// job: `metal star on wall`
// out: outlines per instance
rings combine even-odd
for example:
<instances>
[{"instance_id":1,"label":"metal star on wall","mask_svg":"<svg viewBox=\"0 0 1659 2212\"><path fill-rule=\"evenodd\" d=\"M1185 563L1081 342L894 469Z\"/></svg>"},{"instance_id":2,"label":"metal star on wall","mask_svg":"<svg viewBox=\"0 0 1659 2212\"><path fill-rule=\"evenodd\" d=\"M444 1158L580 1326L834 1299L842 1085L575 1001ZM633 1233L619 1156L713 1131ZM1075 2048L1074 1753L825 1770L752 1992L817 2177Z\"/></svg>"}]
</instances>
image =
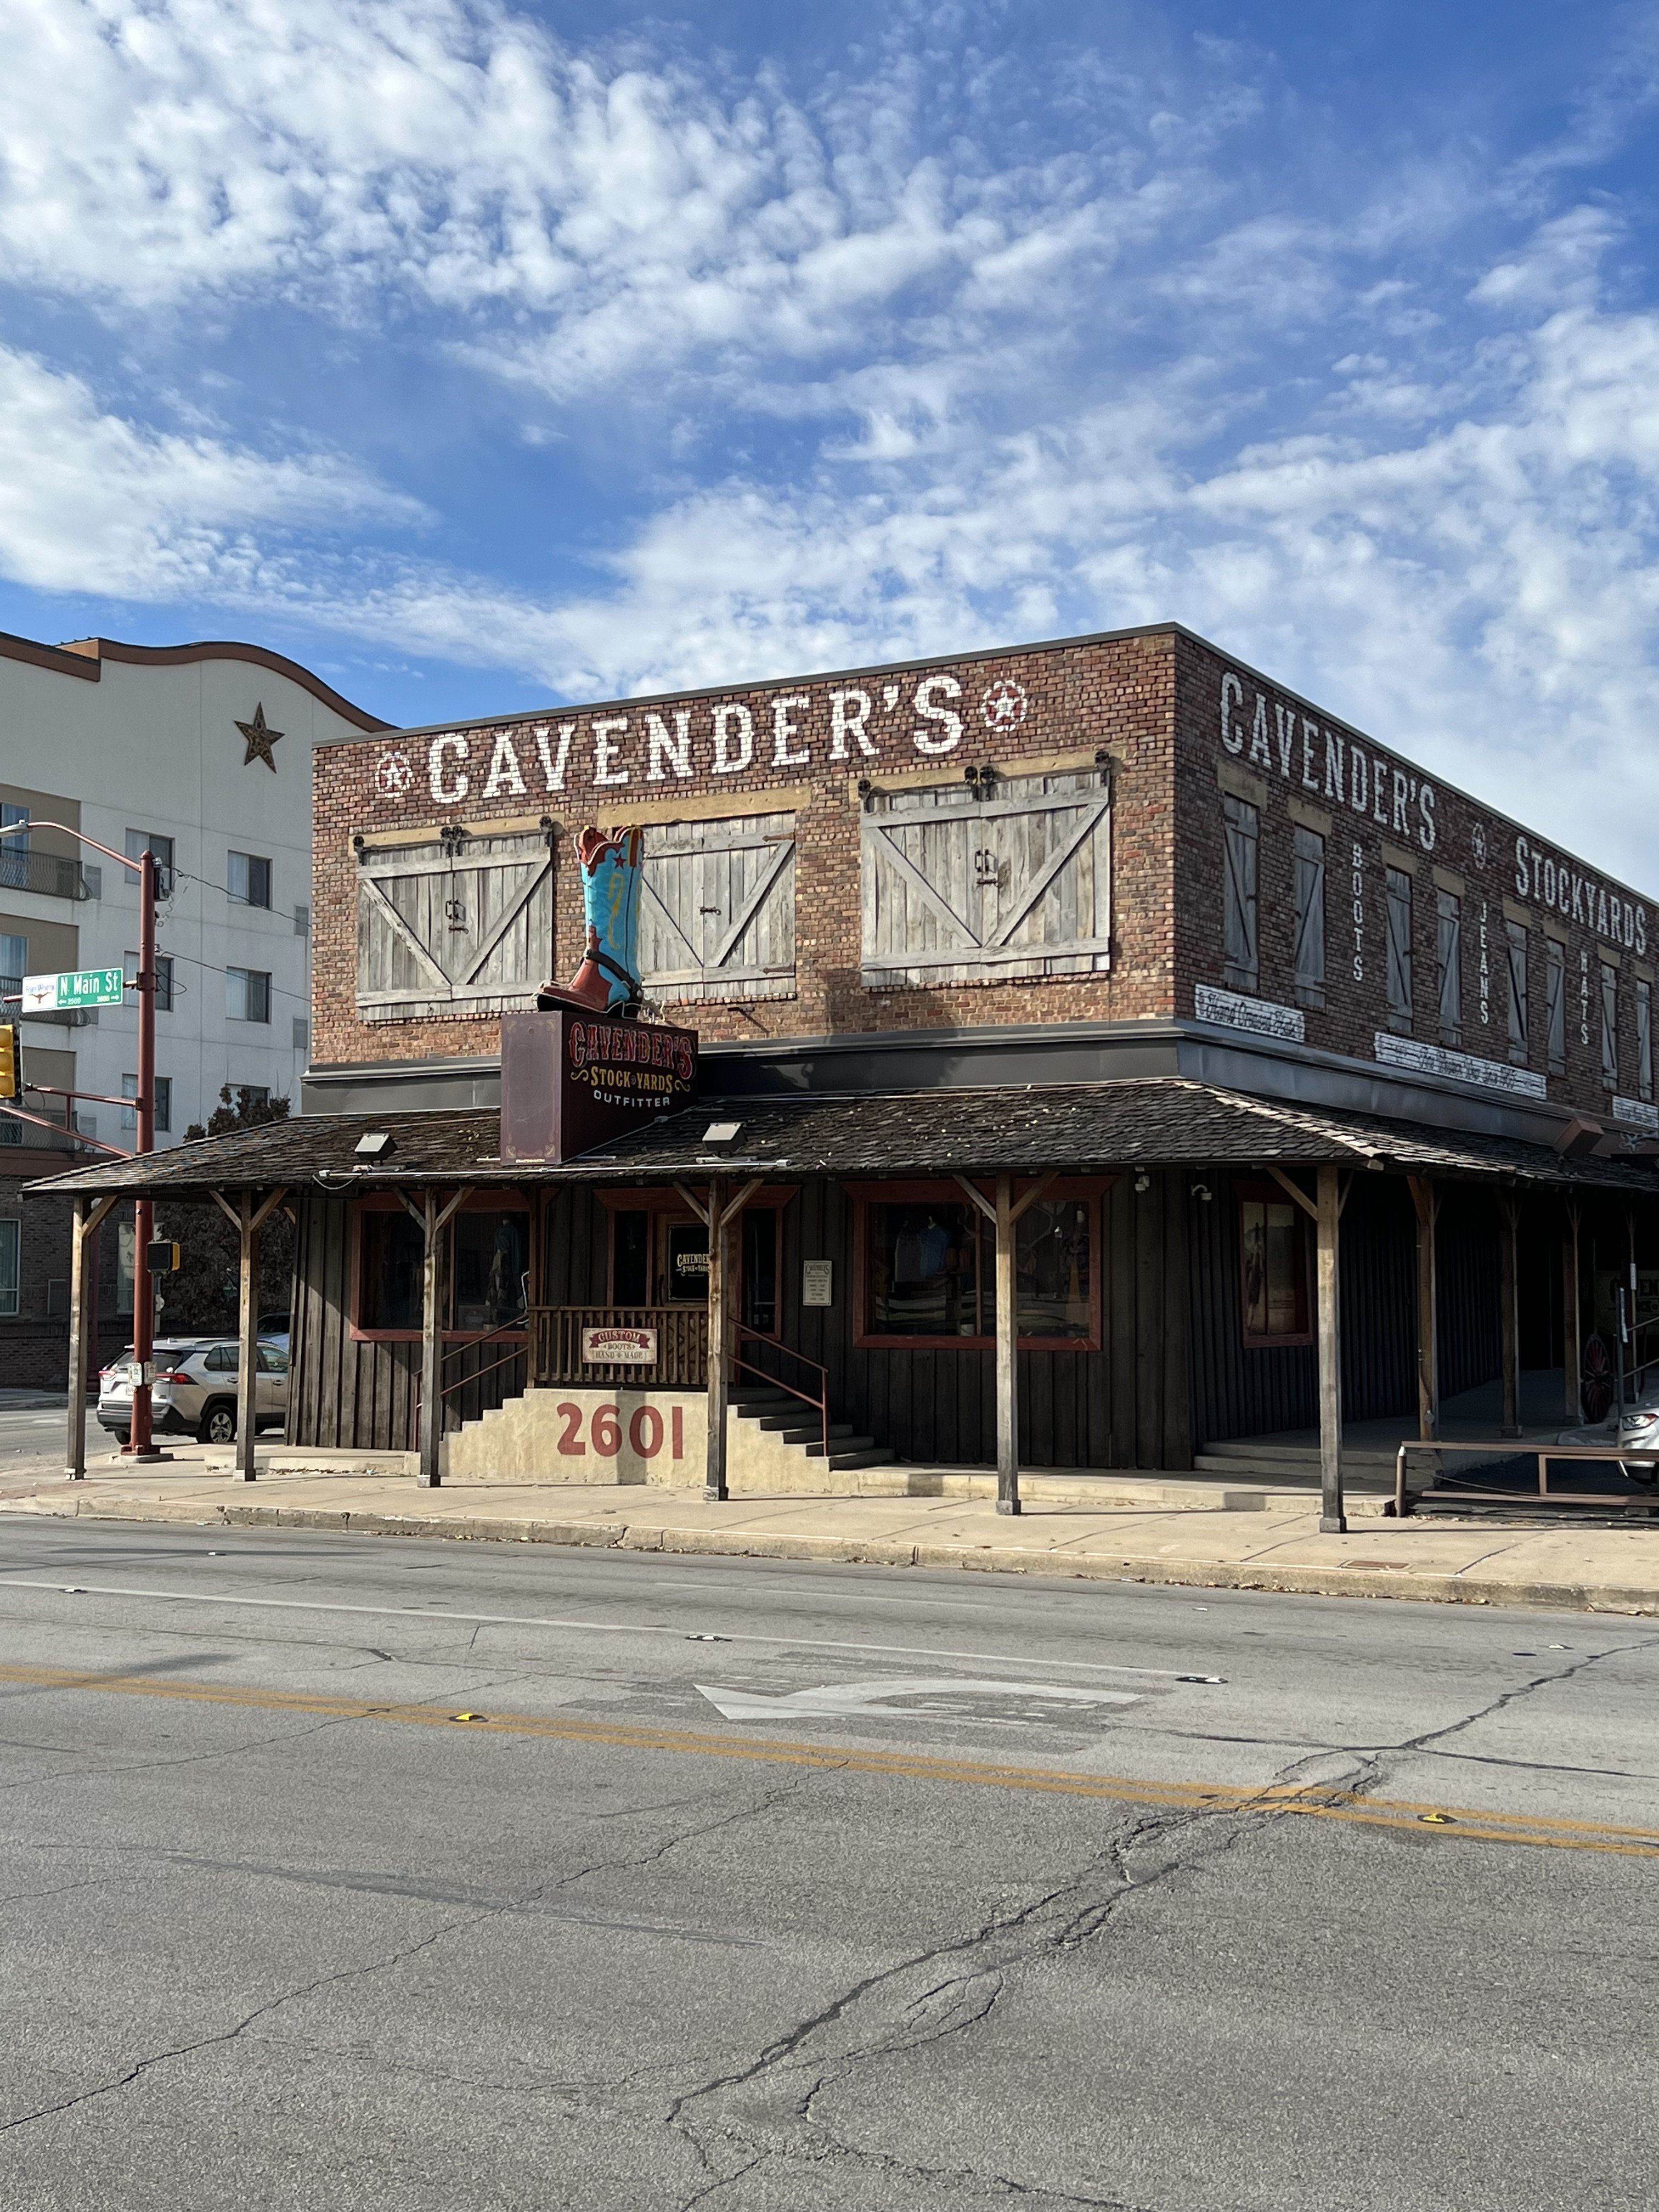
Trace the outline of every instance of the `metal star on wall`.
<instances>
[{"instance_id":1,"label":"metal star on wall","mask_svg":"<svg viewBox=\"0 0 1659 2212\"><path fill-rule=\"evenodd\" d=\"M272 748L285 733L268 727L264 715L263 704L258 702L252 722L236 721L235 726L245 738L246 746L244 765L251 765L257 758L261 759L274 774L276 768Z\"/></svg>"}]
</instances>

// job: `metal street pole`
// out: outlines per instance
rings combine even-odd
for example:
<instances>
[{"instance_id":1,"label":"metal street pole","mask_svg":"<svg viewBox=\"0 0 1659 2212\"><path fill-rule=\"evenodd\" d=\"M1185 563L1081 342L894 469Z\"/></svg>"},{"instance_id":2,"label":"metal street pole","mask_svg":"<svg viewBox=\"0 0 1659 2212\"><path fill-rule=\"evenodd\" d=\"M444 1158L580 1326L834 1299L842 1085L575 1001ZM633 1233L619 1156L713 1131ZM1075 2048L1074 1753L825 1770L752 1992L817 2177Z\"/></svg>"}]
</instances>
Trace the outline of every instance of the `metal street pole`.
<instances>
[{"instance_id":1,"label":"metal street pole","mask_svg":"<svg viewBox=\"0 0 1659 2212\"><path fill-rule=\"evenodd\" d=\"M139 966L136 981L139 1018L136 1113L138 1154L146 1154L154 1149L155 944L156 866L154 854L147 849L139 860L140 913ZM148 1248L153 1231L153 1207L149 1200L140 1200L135 1205L134 1303L134 1358L141 1378L134 1389L128 1455L149 1460L172 1456L156 1451L153 1444L151 1392L148 1370L154 1362L154 1281L148 1267ZM126 869L133 861L70 825L40 819L5 826L0 838L36 828L55 829Z\"/></svg>"},{"instance_id":2,"label":"metal street pole","mask_svg":"<svg viewBox=\"0 0 1659 2212\"><path fill-rule=\"evenodd\" d=\"M140 921L138 969L134 985L139 998L136 1115L137 1154L146 1155L154 1150L155 1023L156 987L155 931L156 866L154 854L147 848L139 860ZM130 1439L123 1451L136 1459L149 1461L172 1457L156 1449L153 1442L151 1372L154 1364L155 1279L147 1262L154 1232L153 1202L142 1198L135 1202L134 1316L134 1358L138 1377L134 1388Z\"/></svg>"}]
</instances>

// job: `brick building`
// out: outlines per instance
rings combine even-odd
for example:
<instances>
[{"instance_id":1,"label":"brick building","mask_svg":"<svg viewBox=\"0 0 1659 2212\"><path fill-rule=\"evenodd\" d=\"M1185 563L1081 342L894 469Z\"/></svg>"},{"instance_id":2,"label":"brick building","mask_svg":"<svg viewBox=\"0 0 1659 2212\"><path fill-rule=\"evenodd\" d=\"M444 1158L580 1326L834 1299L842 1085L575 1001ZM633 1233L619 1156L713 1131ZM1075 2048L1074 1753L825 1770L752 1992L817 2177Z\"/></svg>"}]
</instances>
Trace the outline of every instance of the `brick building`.
<instances>
[{"instance_id":1,"label":"brick building","mask_svg":"<svg viewBox=\"0 0 1659 2212\"><path fill-rule=\"evenodd\" d=\"M1217 1441L1330 1420L1338 1367L1348 1416L1435 1420L1440 1399L1497 1380L1511 1426L1530 1370L1576 1415L1586 1337L1607 1334L1613 1289L1644 1267L1658 1142L1647 901L1176 625L1000 652L421 730L319 738L314 756L313 1023L303 1119L273 1152L194 1147L167 1188L302 1187L293 1422L302 1442L391 1446L415 1438L422 1351L414 1288L424 1248L415 1192L469 1193L442 1231L446 1420L452 1432L532 1379L580 1408L620 1376L584 1372L574 1316L647 1316L663 1361L674 1316L707 1298L709 1190L748 1191L732 1251L736 1378L819 1373L822 1404L865 1452L969 1465L994 1460L1015 1389L1026 1464L1182 1467ZM701 1103L576 1160L534 1167L500 1157L501 1022L580 960L583 923L572 835L585 823L639 825L645 848L641 947L647 1014L698 1031ZM1019 1315L1012 1382L995 1388L999 1254ZM682 1332L674 1389L696 1393L706 1357Z\"/></svg>"}]
</instances>

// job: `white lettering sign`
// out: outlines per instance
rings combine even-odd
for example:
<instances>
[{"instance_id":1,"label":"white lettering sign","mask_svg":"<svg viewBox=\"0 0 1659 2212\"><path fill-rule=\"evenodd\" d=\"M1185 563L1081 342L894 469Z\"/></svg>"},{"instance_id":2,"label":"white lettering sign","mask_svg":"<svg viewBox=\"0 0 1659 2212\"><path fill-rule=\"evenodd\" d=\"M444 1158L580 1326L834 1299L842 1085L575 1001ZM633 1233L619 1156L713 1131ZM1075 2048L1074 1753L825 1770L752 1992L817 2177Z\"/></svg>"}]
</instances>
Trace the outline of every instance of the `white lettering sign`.
<instances>
[{"instance_id":1,"label":"white lettering sign","mask_svg":"<svg viewBox=\"0 0 1659 2212\"><path fill-rule=\"evenodd\" d=\"M1426 854L1435 850L1437 834L1435 786L1413 770L1373 750L1350 733L1332 729L1297 707L1274 698L1270 713L1267 694L1247 688L1242 677L1229 670L1222 678L1220 694L1220 743L1228 754L1246 756L1249 764L1350 811L1393 835L1415 841Z\"/></svg>"},{"instance_id":2,"label":"white lettering sign","mask_svg":"<svg viewBox=\"0 0 1659 2212\"><path fill-rule=\"evenodd\" d=\"M936 671L908 684L884 683L878 694L855 685L757 695L758 705L739 699L437 734L427 740L427 783L431 800L443 807L501 797L526 798L672 783L705 773L716 777L810 769L817 764L941 758L959 750L967 732L963 684L956 674ZM1032 702L1022 686L1005 678L984 693L983 718L993 732L1010 733L1033 719ZM381 757L377 787L388 798L412 789L414 774L400 755L396 775Z\"/></svg>"},{"instance_id":3,"label":"white lettering sign","mask_svg":"<svg viewBox=\"0 0 1659 2212\"><path fill-rule=\"evenodd\" d=\"M1379 1063L1536 1099L1547 1097L1546 1077L1531 1070L1432 1045L1390 1032L1375 1034L1375 1055Z\"/></svg>"},{"instance_id":4,"label":"white lettering sign","mask_svg":"<svg viewBox=\"0 0 1659 2212\"><path fill-rule=\"evenodd\" d=\"M1614 1096L1611 1101L1611 1113L1613 1119L1640 1128L1650 1133L1659 1133L1659 1109L1652 1104Z\"/></svg>"},{"instance_id":5,"label":"white lettering sign","mask_svg":"<svg viewBox=\"0 0 1659 2212\"><path fill-rule=\"evenodd\" d=\"M1201 985L1196 988L1194 1010L1196 1018L1222 1026L1297 1042L1305 1041L1305 1020L1301 1010Z\"/></svg>"}]
</instances>

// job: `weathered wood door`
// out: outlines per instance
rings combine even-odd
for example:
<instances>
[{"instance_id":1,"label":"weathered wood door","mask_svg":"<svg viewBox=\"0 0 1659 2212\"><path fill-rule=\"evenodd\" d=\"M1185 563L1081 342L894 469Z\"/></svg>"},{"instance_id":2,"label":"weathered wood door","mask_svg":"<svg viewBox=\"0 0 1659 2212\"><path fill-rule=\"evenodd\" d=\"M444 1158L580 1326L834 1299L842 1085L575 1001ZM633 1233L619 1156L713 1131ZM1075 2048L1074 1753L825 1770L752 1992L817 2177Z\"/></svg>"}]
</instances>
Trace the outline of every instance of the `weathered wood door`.
<instances>
[{"instance_id":1,"label":"weathered wood door","mask_svg":"<svg viewBox=\"0 0 1659 2212\"><path fill-rule=\"evenodd\" d=\"M873 794L864 817L862 840L862 974L866 986L884 987L1085 973L1109 967L1110 951L1110 793L1097 774L1077 772L1002 780L983 800L966 783L916 791Z\"/></svg>"},{"instance_id":2,"label":"weathered wood door","mask_svg":"<svg viewBox=\"0 0 1659 2212\"><path fill-rule=\"evenodd\" d=\"M640 914L640 968L646 998L659 1000L706 1000L789 997L795 992L795 822L792 813L647 826Z\"/></svg>"},{"instance_id":3,"label":"weathered wood door","mask_svg":"<svg viewBox=\"0 0 1659 2212\"><path fill-rule=\"evenodd\" d=\"M376 1021L452 1012L489 1012L526 1008L551 971L553 951L553 858L547 834L536 831L495 836L453 836L427 844L359 848L357 1007L365 1020Z\"/></svg>"}]
</instances>

